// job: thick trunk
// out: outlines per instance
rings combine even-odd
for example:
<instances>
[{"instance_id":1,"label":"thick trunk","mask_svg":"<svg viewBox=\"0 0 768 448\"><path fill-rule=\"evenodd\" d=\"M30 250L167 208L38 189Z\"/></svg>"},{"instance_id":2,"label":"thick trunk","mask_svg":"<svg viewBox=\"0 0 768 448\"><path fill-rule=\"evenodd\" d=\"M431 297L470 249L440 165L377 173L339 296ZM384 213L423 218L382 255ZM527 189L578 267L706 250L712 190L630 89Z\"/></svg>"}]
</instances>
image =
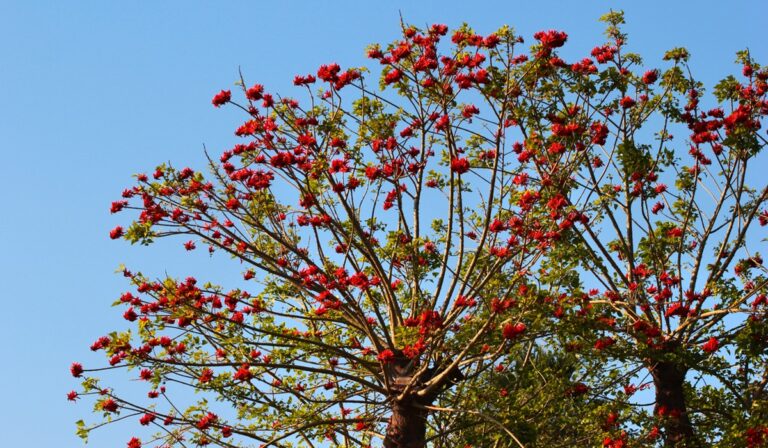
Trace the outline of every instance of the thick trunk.
<instances>
[{"instance_id":1,"label":"thick trunk","mask_svg":"<svg viewBox=\"0 0 768 448\"><path fill-rule=\"evenodd\" d=\"M684 394L684 385L687 369L674 363L662 362L653 365L650 370L654 381L656 401L654 412L657 416L661 417L666 447L681 447L692 448L701 446L697 442L691 422L688 416Z\"/></svg>"},{"instance_id":2,"label":"thick trunk","mask_svg":"<svg viewBox=\"0 0 768 448\"><path fill-rule=\"evenodd\" d=\"M385 448L425 448L427 410L415 407L411 401L407 401L393 404L392 413L388 423L384 445Z\"/></svg>"}]
</instances>

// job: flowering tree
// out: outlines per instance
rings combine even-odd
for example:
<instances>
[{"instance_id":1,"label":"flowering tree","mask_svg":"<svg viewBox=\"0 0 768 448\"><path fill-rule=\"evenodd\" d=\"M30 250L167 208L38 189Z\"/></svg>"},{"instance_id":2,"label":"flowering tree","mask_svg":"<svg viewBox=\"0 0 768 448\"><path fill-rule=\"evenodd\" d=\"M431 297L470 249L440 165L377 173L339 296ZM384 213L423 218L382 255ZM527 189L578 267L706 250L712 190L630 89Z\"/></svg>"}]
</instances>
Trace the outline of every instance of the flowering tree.
<instances>
[{"instance_id":1,"label":"flowering tree","mask_svg":"<svg viewBox=\"0 0 768 448\"><path fill-rule=\"evenodd\" d=\"M733 110L699 114L698 85L684 74L685 51L670 52L675 65L666 72L633 73L639 57L624 53L619 14L610 14L612 43L594 49L591 58L568 64L556 55L568 36L555 30L537 33L529 54L519 49L523 40L506 27L484 37L463 26L452 33L452 46L440 43L449 30L441 24L425 30L403 26L403 38L385 48L370 46L368 56L383 65L378 90L369 86L365 70L323 65L315 75L296 76L294 84L305 89L305 100L280 97L241 79L242 101L226 89L213 97L214 106L240 107L247 119L235 132L244 141L211 162L209 178L189 168L158 167L112 204L112 211L135 210L139 217L129 226L112 229L111 236L146 245L161 237L182 237L184 249L225 253L246 266L243 286L225 288L195 279L154 278L124 270L134 288L119 298L126 320L136 323L136 332L118 332L98 339L91 348L106 351L111 369L134 369L147 384L149 400L119 394L75 362L71 374L82 378L83 390L69 396L93 395L106 420L136 416L141 424L157 426L156 440L166 444L289 446L371 446L379 438L385 447L454 446L476 440L484 446L522 446L550 439L484 412L481 397L491 383L494 397L497 414L512 402L524 407L542 390L576 414L630 406L629 394L608 396L609 385L631 379L636 369L605 374L606 360L635 362L653 374L665 441L692 443L697 439L686 409L685 371L702 365L702 373L722 377L733 358L716 356L719 348L738 341L747 366L742 391L765 369L764 277L746 277L761 266L754 254L738 264L746 286L725 275L747 243L767 193L746 187L746 165L764 143L757 130L765 108L765 73L743 55L750 69L748 86L729 80L717 89ZM694 167L682 171L669 148L668 124L677 120L694 129ZM622 421L616 413L607 424L586 428L570 441L608 431L607 442L620 446L633 430L643 442L654 438L638 429L640 417L628 417L625 433L613 437ZM703 250L721 234L723 244L707 279L697 274L707 259ZM660 126L658 151L638 143L642 126ZM201 393L199 401L185 404L174 391L185 386ZM553 415L551 406L529 406L530 412L506 420ZM703 146L715 151L721 174L708 172ZM554 380L540 385L536 359L553 359L545 370ZM664 191L657 181L666 175L678 177L679 192ZM687 259L694 260L688 294L680 286ZM470 434L467 424L496 428L493 436ZM752 404L764 394L765 382L745 400ZM691 99L682 111L676 102L683 91ZM754 317L734 323L724 318L741 313ZM598 389L604 398L577 402ZM583 340L594 341L595 350L582 351ZM702 203L701 190L716 195ZM525 386L507 388L511 377ZM717 296L719 308L703 306ZM82 436L92 428L81 423Z\"/></svg>"},{"instance_id":2,"label":"flowering tree","mask_svg":"<svg viewBox=\"0 0 768 448\"><path fill-rule=\"evenodd\" d=\"M545 267L554 316L561 320L558 332L565 344L615 364L622 371L648 375L655 395L653 417L638 435L649 443L661 436L665 446L762 445L768 441L767 391L768 379L767 273L758 250L768 219L766 182L752 170L766 163L762 150L767 142L760 128L767 113L768 71L754 62L747 51L738 53L743 78L728 77L715 86L712 101L704 98L704 86L692 76L686 50L677 48L664 55L672 66L667 70L636 71L641 58L625 50L626 36L618 27L624 22L621 13L607 14L609 42L591 52L603 69L599 71L588 60L570 66L555 57L537 64L549 74L525 91L525 96L539 100L525 105L526 120L519 120L532 166L543 180L553 157L558 161L580 159L568 183L552 183L550 190L565 213L580 213L579 232L567 233L550 253ZM606 446L624 446L629 437L619 426L605 441ZM616 399L632 395L639 386L628 383Z\"/></svg>"}]
</instances>

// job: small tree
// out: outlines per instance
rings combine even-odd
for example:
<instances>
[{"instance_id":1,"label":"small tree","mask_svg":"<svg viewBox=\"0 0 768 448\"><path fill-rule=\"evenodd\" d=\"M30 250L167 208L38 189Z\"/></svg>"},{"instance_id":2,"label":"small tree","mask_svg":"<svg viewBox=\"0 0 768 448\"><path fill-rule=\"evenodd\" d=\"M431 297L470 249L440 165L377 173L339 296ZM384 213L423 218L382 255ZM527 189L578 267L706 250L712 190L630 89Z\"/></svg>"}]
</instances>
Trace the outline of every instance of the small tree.
<instances>
[{"instance_id":1,"label":"small tree","mask_svg":"<svg viewBox=\"0 0 768 448\"><path fill-rule=\"evenodd\" d=\"M227 89L214 96L213 105L240 107L248 118L235 132L245 140L210 163L210 181L201 172L162 165L113 203L111 211L136 210L139 218L125 229L116 226L110 236L145 245L160 237L185 236L184 249L225 253L246 266L243 285L230 289L193 279L155 279L125 270L136 290L120 296L125 318L137 324L137 332L114 333L97 340L91 349L106 351L111 367L135 369L149 385L150 404L121 395L86 375L81 394L94 394L105 417L138 415L141 424L160 427L157 439L168 443L231 446L250 440L262 446L318 445L368 446L379 436L386 448L424 448L429 437L454 441L468 421L496 427L500 435L487 440L524 445L516 434L526 426L505 423L477 408L486 383L503 390L504 374L527 380L513 402L524 404L538 387L528 367L530 353L553 362L545 371L556 376L546 390L552 403L570 400L565 408L593 413L606 399L572 403L591 390L583 381L605 355L638 362L657 377L657 415L665 409L664 435L671 442L696 440L680 393L690 362L671 355L694 350L726 316L742 311L749 298L753 317L764 311L763 278L741 289L722 275L748 241L746 230L760 215L766 192L750 193L745 184L746 162L763 146L756 131L765 108L765 73L749 60L751 88L725 82L718 90L739 106L708 121L692 105L687 116L676 107L677 95L696 87L684 74L684 50L669 53L676 65L662 75L661 92L651 90L659 72L632 73L640 58L622 52L625 38L617 29L621 15L610 14L612 43L594 49L591 58L568 65L555 54L568 37L558 30L537 33L530 54L518 51L522 42L508 27L483 37L465 26L452 33L452 46L441 48L446 26L403 27L403 39L383 48L371 46L367 55L381 63L380 92L368 86L365 70L323 65L315 75L297 76L293 83L307 90L303 101L267 93L262 85L239 81L245 100L239 103ZM707 294L678 297L688 314L674 311L672 299L654 300L669 280L683 277L681 256L698 253L722 228L713 220L709 230L695 198L706 157L697 149L695 168L680 174L679 204L669 204L666 222L652 220L648 200L664 194L654 182L665 170L679 167L667 145L666 122L682 118L715 148L726 180L742 179L734 186L722 186L714 215L724 214L730 199L739 222L724 234L728 243L706 283L728 299L720 312L692 304ZM715 348L750 330L749 375L764 367L763 322L755 317L748 325L728 325L716 337ZM658 152L634 142L643 123L663 128ZM600 351L584 357L573 340L595 338L596 329L613 334L598 339ZM186 386L203 394L199 402L185 406L167 388ZM512 415L521 418L553 414L549 408ZM526 443L544 443L557 437L528 437ZM627 227L618 227L617 215L627 215ZM92 371L73 364L74 376ZM224 404L220 410L208 401L212 397ZM609 384L627 372L613 372ZM603 292L581 294L592 286ZM724 125L729 137L717 136ZM559 342L548 351L543 343Z\"/></svg>"}]
</instances>

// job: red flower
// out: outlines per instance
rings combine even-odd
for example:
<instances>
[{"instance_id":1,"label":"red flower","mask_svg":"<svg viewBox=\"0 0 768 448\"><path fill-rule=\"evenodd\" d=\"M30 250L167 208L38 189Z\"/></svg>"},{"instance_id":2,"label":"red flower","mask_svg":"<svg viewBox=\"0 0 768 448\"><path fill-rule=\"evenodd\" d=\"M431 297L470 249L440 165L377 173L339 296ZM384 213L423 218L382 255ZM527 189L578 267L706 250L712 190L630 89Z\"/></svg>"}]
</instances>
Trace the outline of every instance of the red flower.
<instances>
[{"instance_id":1,"label":"red flower","mask_svg":"<svg viewBox=\"0 0 768 448\"><path fill-rule=\"evenodd\" d=\"M233 377L233 380L247 382L253 377L247 364L243 364L236 372Z\"/></svg>"},{"instance_id":2,"label":"red flower","mask_svg":"<svg viewBox=\"0 0 768 448\"><path fill-rule=\"evenodd\" d=\"M235 198L233 197L228 200L225 205L227 209L232 210L236 210L240 208L241 206L240 202Z\"/></svg>"},{"instance_id":3,"label":"red flower","mask_svg":"<svg viewBox=\"0 0 768 448\"><path fill-rule=\"evenodd\" d=\"M554 48L562 47L566 42L568 37L566 33L561 31L550 30L548 31L540 31L535 33L534 36L535 39L539 40L544 47L549 49Z\"/></svg>"},{"instance_id":4,"label":"red flower","mask_svg":"<svg viewBox=\"0 0 768 448\"><path fill-rule=\"evenodd\" d=\"M578 396L586 394L589 390L589 387L585 384L580 382L575 384L566 392L567 397L568 396Z\"/></svg>"},{"instance_id":5,"label":"red flower","mask_svg":"<svg viewBox=\"0 0 768 448\"><path fill-rule=\"evenodd\" d=\"M609 337L605 337L600 339L595 342L594 347L597 350L602 350L614 344L615 344L615 340L613 338Z\"/></svg>"},{"instance_id":6,"label":"red flower","mask_svg":"<svg viewBox=\"0 0 768 448\"><path fill-rule=\"evenodd\" d=\"M622 108L627 109L633 107L636 103L636 102L633 98L629 96L626 96L620 100L619 103Z\"/></svg>"},{"instance_id":7,"label":"red flower","mask_svg":"<svg viewBox=\"0 0 768 448\"><path fill-rule=\"evenodd\" d=\"M668 237L674 238L678 238L682 236L683 235L683 231L679 227L675 227L671 229L670 229L666 232Z\"/></svg>"},{"instance_id":8,"label":"red flower","mask_svg":"<svg viewBox=\"0 0 768 448\"><path fill-rule=\"evenodd\" d=\"M712 337L707 341L707 342L703 344L701 348L706 353L711 353L717 351L719 347L719 342L716 338Z\"/></svg>"},{"instance_id":9,"label":"red flower","mask_svg":"<svg viewBox=\"0 0 768 448\"><path fill-rule=\"evenodd\" d=\"M78 396L77 392L73 390L74 391L70 391L67 395L67 399L70 401L77 401L75 400L79 397Z\"/></svg>"},{"instance_id":10,"label":"red flower","mask_svg":"<svg viewBox=\"0 0 768 448\"><path fill-rule=\"evenodd\" d=\"M231 92L228 90L222 90L212 98L212 103L215 107L219 107L224 104L228 103L231 99Z\"/></svg>"},{"instance_id":11,"label":"red flower","mask_svg":"<svg viewBox=\"0 0 768 448\"><path fill-rule=\"evenodd\" d=\"M466 118L470 118L474 115L478 113L479 113L479 109L474 105L468 105L464 107L462 111L462 115Z\"/></svg>"},{"instance_id":12,"label":"red flower","mask_svg":"<svg viewBox=\"0 0 768 448\"><path fill-rule=\"evenodd\" d=\"M135 437L131 438L127 445L127 448L141 448L142 444L141 440Z\"/></svg>"},{"instance_id":13,"label":"red flower","mask_svg":"<svg viewBox=\"0 0 768 448\"><path fill-rule=\"evenodd\" d=\"M462 174L467 172L470 168L469 161L465 158L453 158L451 161L451 170L458 174Z\"/></svg>"},{"instance_id":14,"label":"red flower","mask_svg":"<svg viewBox=\"0 0 768 448\"><path fill-rule=\"evenodd\" d=\"M149 413L145 413L139 420L139 421L142 426L146 426L153 422L155 420L156 416L153 414Z\"/></svg>"},{"instance_id":15,"label":"red flower","mask_svg":"<svg viewBox=\"0 0 768 448\"><path fill-rule=\"evenodd\" d=\"M484 40L483 45L487 48L492 48L496 47L498 43L500 43L501 39L495 34L489 34Z\"/></svg>"},{"instance_id":16,"label":"red flower","mask_svg":"<svg viewBox=\"0 0 768 448\"><path fill-rule=\"evenodd\" d=\"M323 65L318 69L317 75L321 80L329 82L335 82L337 78L337 74L340 72L340 66L334 62L333 64Z\"/></svg>"},{"instance_id":17,"label":"red flower","mask_svg":"<svg viewBox=\"0 0 768 448\"><path fill-rule=\"evenodd\" d=\"M398 81L402 78L402 74L403 75L401 71L397 69L392 70L386 74L384 79L386 84L390 84L394 83Z\"/></svg>"},{"instance_id":18,"label":"red flower","mask_svg":"<svg viewBox=\"0 0 768 448\"><path fill-rule=\"evenodd\" d=\"M591 141L593 144L604 145L609 134L609 130L607 126L599 122L595 122L590 126L591 134Z\"/></svg>"},{"instance_id":19,"label":"red flower","mask_svg":"<svg viewBox=\"0 0 768 448\"><path fill-rule=\"evenodd\" d=\"M76 362L73 362L70 367L70 371L73 377L80 377L83 372L83 368L81 364Z\"/></svg>"},{"instance_id":20,"label":"red flower","mask_svg":"<svg viewBox=\"0 0 768 448\"><path fill-rule=\"evenodd\" d=\"M199 378L199 382L202 383L206 383L212 380L214 372L210 369L208 368L204 368Z\"/></svg>"},{"instance_id":21,"label":"red flower","mask_svg":"<svg viewBox=\"0 0 768 448\"><path fill-rule=\"evenodd\" d=\"M689 312L689 308L679 303L672 303L668 308L665 314L665 317L680 316L686 316Z\"/></svg>"},{"instance_id":22,"label":"red flower","mask_svg":"<svg viewBox=\"0 0 768 448\"><path fill-rule=\"evenodd\" d=\"M658 78L658 71L656 70L650 70L645 72L642 78L643 83L647 84L648 85L655 83L655 82Z\"/></svg>"},{"instance_id":23,"label":"red flower","mask_svg":"<svg viewBox=\"0 0 768 448\"><path fill-rule=\"evenodd\" d=\"M384 364L386 364L391 363L394 359L395 355L393 351L389 349L384 350L378 354L377 359Z\"/></svg>"},{"instance_id":24,"label":"red flower","mask_svg":"<svg viewBox=\"0 0 768 448\"><path fill-rule=\"evenodd\" d=\"M505 324L502 330L502 334L505 339L513 339L522 334L526 331L527 327L524 323L521 322L516 324L509 323Z\"/></svg>"},{"instance_id":25,"label":"red flower","mask_svg":"<svg viewBox=\"0 0 768 448\"><path fill-rule=\"evenodd\" d=\"M137 319L137 315L133 309L134 308L129 308L123 315L123 317L127 320L132 322L136 320Z\"/></svg>"},{"instance_id":26,"label":"red flower","mask_svg":"<svg viewBox=\"0 0 768 448\"><path fill-rule=\"evenodd\" d=\"M258 101L256 100L262 99L264 89L263 85L256 84L250 88L246 92L246 96L249 100L254 101Z\"/></svg>"},{"instance_id":27,"label":"red flower","mask_svg":"<svg viewBox=\"0 0 768 448\"><path fill-rule=\"evenodd\" d=\"M199 420L196 425L198 429L203 430L210 428L212 424L216 423L218 416L211 412L209 412Z\"/></svg>"},{"instance_id":28,"label":"red flower","mask_svg":"<svg viewBox=\"0 0 768 448\"><path fill-rule=\"evenodd\" d=\"M490 225L489 226L489 231L496 233L503 231L507 228L506 224L498 219L494 219Z\"/></svg>"},{"instance_id":29,"label":"red flower","mask_svg":"<svg viewBox=\"0 0 768 448\"><path fill-rule=\"evenodd\" d=\"M113 413L117 411L118 407L117 403L111 398L107 398L107 399L102 402L101 401L100 408L103 410L107 412Z\"/></svg>"},{"instance_id":30,"label":"red flower","mask_svg":"<svg viewBox=\"0 0 768 448\"><path fill-rule=\"evenodd\" d=\"M109 234L111 239L117 239L123 236L124 232L122 227L120 226L116 226L115 228L111 230Z\"/></svg>"},{"instance_id":31,"label":"red flower","mask_svg":"<svg viewBox=\"0 0 768 448\"><path fill-rule=\"evenodd\" d=\"M548 149L548 153L555 155L563 153L565 150L565 146L558 142L554 142L552 143L551 143Z\"/></svg>"},{"instance_id":32,"label":"red flower","mask_svg":"<svg viewBox=\"0 0 768 448\"><path fill-rule=\"evenodd\" d=\"M112 202L110 210L111 213L116 213L120 211L126 206L128 205L128 201L126 200L122 200L118 201Z\"/></svg>"},{"instance_id":33,"label":"red flower","mask_svg":"<svg viewBox=\"0 0 768 448\"><path fill-rule=\"evenodd\" d=\"M314 83L316 79L312 74L305 76L298 76L300 75L295 76L293 83L298 86L302 85L306 85Z\"/></svg>"}]
</instances>

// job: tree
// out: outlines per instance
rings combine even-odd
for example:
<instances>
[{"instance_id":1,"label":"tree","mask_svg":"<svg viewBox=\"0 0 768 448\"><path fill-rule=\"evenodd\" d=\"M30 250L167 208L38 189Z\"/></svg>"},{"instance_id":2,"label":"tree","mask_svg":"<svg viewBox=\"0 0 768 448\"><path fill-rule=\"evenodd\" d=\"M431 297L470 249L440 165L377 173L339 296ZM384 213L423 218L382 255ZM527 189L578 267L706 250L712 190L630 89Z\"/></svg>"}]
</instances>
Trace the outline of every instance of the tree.
<instances>
[{"instance_id":1,"label":"tree","mask_svg":"<svg viewBox=\"0 0 768 448\"><path fill-rule=\"evenodd\" d=\"M537 32L529 55L519 51L523 40L506 27L482 37L465 25L453 32L449 46L440 42L449 30L442 24L424 30L403 25L403 38L386 47L370 46L366 54L383 65L378 90L369 87L365 70L323 64L315 75L296 76L293 83L307 91L303 101L271 94L240 79L244 102L225 89L214 97L213 105L240 107L248 118L235 132L244 141L210 162L210 181L201 172L162 165L112 204L112 211L135 210L139 216L128 228L116 227L109 235L146 245L158 238L185 236L184 249L224 253L246 266L243 285L230 289L193 279L153 278L123 270L135 288L116 301L137 330L100 337L91 348L105 351L114 369L136 369L149 386L150 403L118 394L76 363L71 372L83 378L81 395L93 395L106 420L137 415L141 424L159 427L156 439L167 443L230 446L249 440L263 446L368 446L379 436L385 447L420 448L430 439L466 443L468 431L484 446L554 446L558 434L544 427L565 428L575 412L594 416L610 408L632 409L630 394L609 396L607 391L637 374L633 362L653 374L663 437L669 443L697 444L684 385L686 370L696 368L723 381L726 392L751 391L734 423L761 436L763 416L746 405L764 400L765 384L753 380L765 371L765 271L754 254L738 263L750 284L739 287L724 274L746 247L754 221L768 221L762 207L768 193L746 187L746 165L766 142L758 131L765 107L765 72L744 53L740 56L750 71L746 86L729 77L715 91L731 108L702 117L697 108L701 87L685 74L685 50L670 51L671 69L634 73L640 57L625 52L621 13L607 15L610 42L593 50L591 58L567 65L556 53L568 38L562 31ZM651 441L639 412L629 419L609 416L610 424L572 425L573 441L607 435L606 444L618 445L634 434L641 443ZM693 168L682 171L669 145L671 122L686 123L694 132ZM725 184L714 184L721 199L701 203L699 185L717 175L706 170L704 145L715 151ZM699 278L706 245L719 235L723 242L708 279ZM696 260L687 297L681 287L676 301L662 292L681 284L685 257ZM643 125L661 129L658 150L638 143ZM202 393L199 402L182 405L169 389L187 387ZM657 179L677 174L679 192L663 191ZM501 420L479 405L494 397L507 398L509 377L515 381L511 399L487 405ZM740 341L737 358L715 357L717 349ZM663 221L650 201L669 200ZM715 292L723 301L718 310L702 306ZM731 374L724 364L735 360L747 369ZM747 313L751 319L734 323L725 317ZM531 405L531 397L546 391L546 398ZM723 227L720 220L730 217L741 221ZM503 417L510 402L522 405ZM685 108L677 104L680 95L689 96ZM572 413L558 415L554 402ZM694 348L705 342L706 357Z\"/></svg>"},{"instance_id":2,"label":"tree","mask_svg":"<svg viewBox=\"0 0 768 448\"><path fill-rule=\"evenodd\" d=\"M695 79L687 63L689 53L680 48L666 52L665 59L675 64L663 74L654 69L637 76L630 71L642 61L637 55L625 52L627 37L618 27L624 22L621 13L607 14L609 44L594 49L592 55L608 67L593 78L559 74L549 83L541 83L528 96L547 99L538 106L525 108L529 118L520 122L535 147L585 148L581 151L564 152L557 157L582 159L568 183L553 183L564 213L576 211L586 217L581 232L567 233L550 253L547 262L549 290L560 306L557 311L564 324L558 333L571 343L599 352L604 359L617 361L624 372L642 370L650 376L655 395L654 414L666 446L710 446L718 442L726 446L743 443L744 431L765 433L768 374L766 311L767 272L757 249L768 220L768 187L751 172L766 161L760 155L767 141L760 131L768 106L766 99L768 72L753 61L747 51L739 52L736 61L742 65L742 79L729 76L714 87L714 102L705 107L704 86ZM586 141L586 129L593 130L591 143ZM536 170L544 177L543 164L536 162Z\"/></svg>"}]
</instances>

